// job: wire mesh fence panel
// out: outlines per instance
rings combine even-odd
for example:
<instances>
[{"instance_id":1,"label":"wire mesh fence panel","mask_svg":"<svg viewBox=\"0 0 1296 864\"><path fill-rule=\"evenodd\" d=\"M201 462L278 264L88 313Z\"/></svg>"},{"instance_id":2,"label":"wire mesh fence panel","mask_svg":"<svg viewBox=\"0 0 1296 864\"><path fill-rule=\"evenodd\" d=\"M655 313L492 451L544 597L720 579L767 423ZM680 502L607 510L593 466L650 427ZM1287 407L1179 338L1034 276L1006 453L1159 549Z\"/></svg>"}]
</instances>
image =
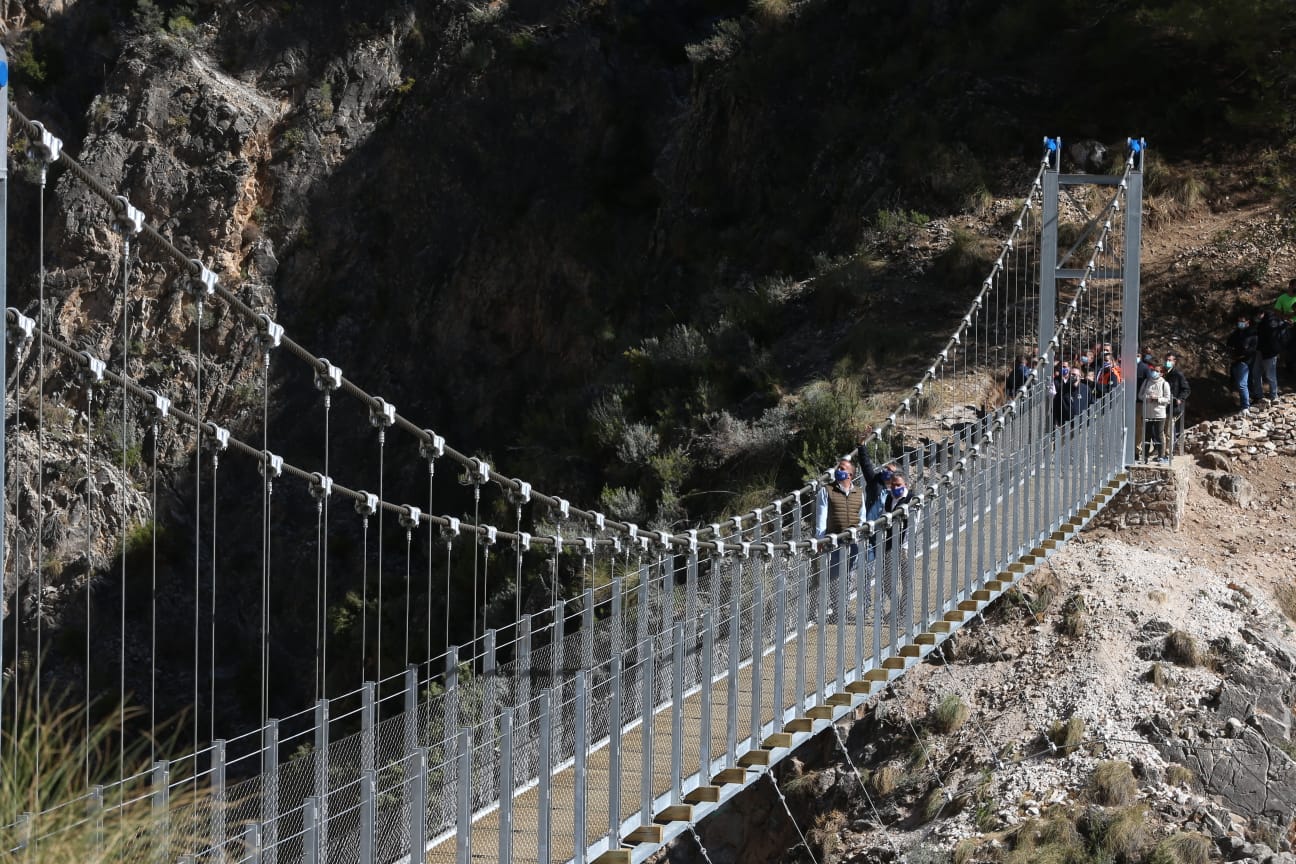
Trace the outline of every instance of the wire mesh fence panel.
<instances>
[{"instance_id":1,"label":"wire mesh fence panel","mask_svg":"<svg viewBox=\"0 0 1296 864\"><path fill-rule=\"evenodd\" d=\"M378 771L376 784L374 849L376 861L394 861L404 856L409 850L408 785L411 779L412 758L406 757L385 766Z\"/></svg>"}]
</instances>

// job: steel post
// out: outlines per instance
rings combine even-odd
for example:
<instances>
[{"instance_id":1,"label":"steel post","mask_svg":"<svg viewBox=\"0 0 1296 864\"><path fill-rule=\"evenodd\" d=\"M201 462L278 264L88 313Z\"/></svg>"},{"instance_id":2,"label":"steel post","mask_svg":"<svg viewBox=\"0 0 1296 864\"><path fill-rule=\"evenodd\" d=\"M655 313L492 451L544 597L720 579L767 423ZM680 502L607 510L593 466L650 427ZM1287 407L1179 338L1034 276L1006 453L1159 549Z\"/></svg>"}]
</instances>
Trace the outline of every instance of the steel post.
<instances>
[{"instance_id":1,"label":"steel post","mask_svg":"<svg viewBox=\"0 0 1296 864\"><path fill-rule=\"evenodd\" d=\"M92 826L92 841L96 849L104 848L105 839L104 826L104 786L95 784L91 791L87 807L87 816ZM213 837L212 847L221 851L224 844L223 837L218 844Z\"/></svg>"},{"instance_id":2,"label":"steel post","mask_svg":"<svg viewBox=\"0 0 1296 864\"><path fill-rule=\"evenodd\" d=\"M360 771L375 772L375 734L374 701L375 690L373 682L365 682L362 687L361 694L362 703L361 710L361 736L360 740L361 762Z\"/></svg>"},{"instance_id":3,"label":"steel post","mask_svg":"<svg viewBox=\"0 0 1296 864\"><path fill-rule=\"evenodd\" d=\"M641 746L640 787L640 821L642 826L649 826L653 824L653 739L652 732L654 697L650 691L654 689L655 673L654 663L655 657L652 646L648 646L641 660L642 702Z\"/></svg>"},{"instance_id":4,"label":"steel post","mask_svg":"<svg viewBox=\"0 0 1296 864\"><path fill-rule=\"evenodd\" d=\"M472 763L473 735L471 727L465 727L459 732L457 757L458 763L458 810L456 824L456 864L472 864Z\"/></svg>"},{"instance_id":5,"label":"steel post","mask_svg":"<svg viewBox=\"0 0 1296 864\"><path fill-rule=\"evenodd\" d=\"M584 592L582 598L581 643L581 669L590 670L594 665L593 656L594 621L594 593L592 588L587 588Z\"/></svg>"},{"instance_id":6,"label":"steel post","mask_svg":"<svg viewBox=\"0 0 1296 864\"><path fill-rule=\"evenodd\" d=\"M538 702L538 734L540 746L538 752L537 781L537 807L538 813L537 836L537 854L540 864L551 864L551 831L552 733L551 712L552 690L545 690L540 695Z\"/></svg>"},{"instance_id":7,"label":"steel post","mask_svg":"<svg viewBox=\"0 0 1296 864\"><path fill-rule=\"evenodd\" d=\"M682 803L683 718L684 700L684 625L678 621L673 629L672 673L672 699L671 712L672 716L671 769L671 803L677 805Z\"/></svg>"},{"instance_id":8,"label":"steel post","mask_svg":"<svg viewBox=\"0 0 1296 864\"><path fill-rule=\"evenodd\" d=\"M359 821L358 858L359 864L375 864L375 856L377 803L376 774L371 770L363 770L359 784ZM463 864L467 860L462 857L458 859L459 864Z\"/></svg>"},{"instance_id":9,"label":"steel post","mask_svg":"<svg viewBox=\"0 0 1296 864\"><path fill-rule=\"evenodd\" d=\"M304 800L302 806L303 829L302 836L302 842L303 864L321 864L321 847L319 841L318 831L319 825L318 798L311 796Z\"/></svg>"},{"instance_id":10,"label":"steel post","mask_svg":"<svg viewBox=\"0 0 1296 864\"><path fill-rule=\"evenodd\" d=\"M482 692L483 696L482 713L483 718L490 718L496 716L496 709L498 682L496 671L497 667L497 630L492 628L486 630L484 640L484 654L482 662Z\"/></svg>"},{"instance_id":11,"label":"steel post","mask_svg":"<svg viewBox=\"0 0 1296 864\"><path fill-rule=\"evenodd\" d=\"M772 712L773 724L771 731L782 731L782 726L785 722L784 684L785 678L785 647L787 632L787 593L786 562L777 552L772 562L775 572L775 597L774 601L775 619L774 683Z\"/></svg>"},{"instance_id":12,"label":"steel post","mask_svg":"<svg viewBox=\"0 0 1296 864\"><path fill-rule=\"evenodd\" d=\"M213 848L223 850L227 835L227 809L226 764L227 756L225 739L218 739L212 742L211 761L210 794L211 798L210 821L211 844ZM98 787L102 793L102 787Z\"/></svg>"},{"instance_id":13,"label":"steel post","mask_svg":"<svg viewBox=\"0 0 1296 864\"><path fill-rule=\"evenodd\" d=\"M711 750L714 666L714 633L712 628L714 620L711 610L703 610L702 633L701 706L699 738L699 771L703 785L710 781L712 756Z\"/></svg>"},{"instance_id":14,"label":"steel post","mask_svg":"<svg viewBox=\"0 0 1296 864\"><path fill-rule=\"evenodd\" d=\"M588 856L588 759L590 743L589 720L589 685L586 669L581 669L576 672L574 765L573 842L574 864L586 864Z\"/></svg>"},{"instance_id":15,"label":"steel post","mask_svg":"<svg viewBox=\"0 0 1296 864\"><path fill-rule=\"evenodd\" d=\"M804 713L806 696L807 676L807 667L808 603L810 564L807 553L799 548L795 553L798 582L796 590L797 604L797 626L795 684L796 696L795 707L797 717Z\"/></svg>"},{"instance_id":16,"label":"steel post","mask_svg":"<svg viewBox=\"0 0 1296 864\"><path fill-rule=\"evenodd\" d=\"M1134 162L1127 179L1125 210L1125 224L1122 308L1122 377L1125 382L1135 382L1138 344L1141 323L1140 316L1141 230L1143 203L1143 175L1146 146L1144 139L1129 139ZM1133 464L1136 416L1136 390L1127 383L1123 393L1125 431L1124 459L1127 464Z\"/></svg>"},{"instance_id":17,"label":"steel post","mask_svg":"<svg viewBox=\"0 0 1296 864\"><path fill-rule=\"evenodd\" d=\"M263 864L263 852L262 833L259 825L253 821L244 825L243 842L244 850L247 856L240 864Z\"/></svg>"},{"instance_id":18,"label":"steel post","mask_svg":"<svg viewBox=\"0 0 1296 864\"><path fill-rule=\"evenodd\" d=\"M1051 375L1053 353L1048 349L1055 332L1056 306L1056 275L1058 259L1058 211L1061 138L1053 139L1057 146L1050 151L1048 164L1042 175L1042 217L1040 242L1038 331L1040 355L1048 357L1043 368Z\"/></svg>"},{"instance_id":19,"label":"steel post","mask_svg":"<svg viewBox=\"0 0 1296 864\"><path fill-rule=\"evenodd\" d=\"M519 633L515 669L515 720L518 726L525 729L530 719L531 684L532 668L532 615L528 613L523 615L519 623Z\"/></svg>"},{"instance_id":20,"label":"steel post","mask_svg":"<svg viewBox=\"0 0 1296 864\"><path fill-rule=\"evenodd\" d=\"M412 754L419 745L417 734L418 730L417 718L419 701L418 682L418 666L410 663L407 667L405 678L403 727L404 739L404 754Z\"/></svg>"},{"instance_id":21,"label":"steel post","mask_svg":"<svg viewBox=\"0 0 1296 864\"><path fill-rule=\"evenodd\" d=\"M750 748L755 751L761 744L761 717L763 689L762 658L765 595L764 590L764 577L756 577L754 588L755 594L754 598L751 631L751 644L752 648L751 665Z\"/></svg>"},{"instance_id":22,"label":"steel post","mask_svg":"<svg viewBox=\"0 0 1296 864\"><path fill-rule=\"evenodd\" d=\"M318 817L319 845L322 850L327 848L329 777L329 704L328 699L321 699L317 702L315 711L314 748L315 771L314 784L318 807Z\"/></svg>"},{"instance_id":23,"label":"steel post","mask_svg":"<svg viewBox=\"0 0 1296 864\"><path fill-rule=\"evenodd\" d=\"M817 659L815 705L823 705L827 695L825 691L827 671L826 647L827 633L826 624L828 616L828 596L830 589L830 576L831 552L823 552L818 559L818 598L817 627L818 633L817 646L818 650Z\"/></svg>"},{"instance_id":24,"label":"steel post","mask_svg":"<svg viewBox=\"0 0 1296 864\"><path fill-rule=\"evenodd\" d=\"M153 849L154 860L158 862L170 862L170 818L169 795L170 766L168 760L155 761L152 767L152 788L151 801L152 805Z\"/></svg>"},{"instance_id":25,"label":"steel post","mask_svg":"<svg viewBox=\"0 0 1296 864\"><path fill-rule=\"evenodd\" d=\"M506 707L501 712L499 743L500 750L499 767L499 816L498 859L501 864L513 864L513 808L514 786L513 763L513 740L514 718L512 709ZM414 816L412 807L411 820Z\"/></svg>"},{"instance_id":26,"label":"steel post","mask_svg":"<svg viewBox=\"0 0 1296 864\"><path fill-rule=\"evenodd\" d=\"M270 719L263 730L261 823L263 832L263 860L268 864L276 864L278 857L279 823L279 732L277 719Z\"/></svg>"},{"instance_id":27,"label":"steel post","mask_svg":"<svg viewBox=\"0 0 1296 864\"><path fill-rule=\"evenodd\" d=\"M608 765L608 786L609 802L608 837L609 848L617 848L619 837L621 801L622 743L620 731L623 723L623 658L619 652L613 652L611 659L611 681L612 689L610 710L608 748L609 752Z\"/></svg>"},{"instance_id":28,"label":"steel post","mask_svg":"<svg viewBox=\"0 0 1296 864\"><path fill-rule=\"evenodd\" d=\"M726 751L725 768L737 767L738 694L739 688L739 673L741 654L741 625L740 616L741 604L740 600L741 588L739 584L731 586L728 632L728 670L726 696Z\"/></svg>"}]
</instances>

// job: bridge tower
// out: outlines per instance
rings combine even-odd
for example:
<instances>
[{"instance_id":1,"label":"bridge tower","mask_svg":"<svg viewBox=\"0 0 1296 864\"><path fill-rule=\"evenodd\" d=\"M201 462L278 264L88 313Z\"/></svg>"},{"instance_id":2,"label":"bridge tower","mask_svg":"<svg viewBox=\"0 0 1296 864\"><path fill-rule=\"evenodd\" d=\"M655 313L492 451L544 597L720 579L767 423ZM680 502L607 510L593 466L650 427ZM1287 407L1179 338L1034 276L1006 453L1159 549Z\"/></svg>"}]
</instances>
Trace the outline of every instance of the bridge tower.
<instances>
[{"instance_id":1,"label":"bridge tower","mask_svg":"<svg viewBox=\"0 0 1296 864\"><path fill-rule=\"evenodd\" d=\"M1040 243L1039 302L1039 341L1041 355L1046 353L1055 333L1059 315L1058 282L1079 282L1086 278L1086 268L1073 264L1072 257L1101 227L1102 214L1087 221L1070 249L1059 257L1059 199L1061 190L1079 187L1125 187L1124 236L1116 266L1097 269L1087 275L1094 280L1119 280L1121 284L1119 357L1122 381L1136 382L1140 326L1140 295L1141 235L1143 200L1143 174L1146 143L1144 139L1127 139L1129 172L1124 176L1061 172L1062 138L1045 138L1048 163L1042 175L1042 219ZM1125 437L1124 458L1127 465L1135 462L1137 387L1125 387L1124 392ZM1051 369L1055 357L1050 356L1045 369Z\"/></svg>"}]
</instances>

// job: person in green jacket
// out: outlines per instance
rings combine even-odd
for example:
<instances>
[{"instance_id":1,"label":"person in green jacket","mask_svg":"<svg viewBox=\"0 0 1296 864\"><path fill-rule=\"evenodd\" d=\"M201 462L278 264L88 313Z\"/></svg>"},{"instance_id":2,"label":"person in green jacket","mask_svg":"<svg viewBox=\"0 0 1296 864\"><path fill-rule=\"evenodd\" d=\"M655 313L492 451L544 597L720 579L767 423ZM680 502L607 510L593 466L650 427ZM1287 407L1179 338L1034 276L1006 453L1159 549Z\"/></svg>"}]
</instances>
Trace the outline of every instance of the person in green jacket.
<instances>
[{"instance_id":1,"label":"person in green jacket","mask_svg":"<svg viewBox=\"0 0 1296 864\"><path fill-rule=\"evenodd\" d=\"M1274 305L1275 309L1281 317L1296 324L1296 278L1293 278L1288 284L1286 292L1279 296Z\"/></svg>"}]
</instances>

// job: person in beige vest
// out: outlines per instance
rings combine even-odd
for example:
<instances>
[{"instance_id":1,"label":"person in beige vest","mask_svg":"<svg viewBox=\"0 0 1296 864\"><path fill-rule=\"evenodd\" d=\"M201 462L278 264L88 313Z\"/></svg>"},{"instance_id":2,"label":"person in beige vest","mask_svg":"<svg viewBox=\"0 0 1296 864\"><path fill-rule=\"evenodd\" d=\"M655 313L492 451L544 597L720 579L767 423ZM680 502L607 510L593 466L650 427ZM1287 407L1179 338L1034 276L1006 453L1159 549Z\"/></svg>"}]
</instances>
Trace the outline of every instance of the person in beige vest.
<instances>
[{"instance_id":1,"label":"person in beige vest","mask_svg":"<svg viewBox=\"0 0 1296 864\"><path fill-rule=\"evenodd\" d=\"M840 534L850 528L862 525L866 517L866 496L863 488L854 483L854 466L849 458L842 458L833 473L833 482L829 485L821 486L816 496L815 533L816 538ZM830 565L832 598L839 597L837 581L840 575L841 546L831 552ZM848 551L847 564L848 573L855 573L859 547L858 543L851 543L846 547ZM830 607L828 621L833 621L835 617Z\"/></svg>"},{"instance_id":2,"label":"person in beige vest","mask_svg":"<svg viewBox=\"0 0 1296 864\"><path fill-rule=\"evenodd\" d=\"M1146 427L1144 439L1146 448L1155 449L1157 461L1163 464L1169 461L1166 456L1163 437L1165 421L1168 413L1169 406L1173 400L1169 385L1163 376L1163 367L1159 364L1152 364L1149 369L1148 376L1138 395L1139 401L1143 407L1143 416Z\"/></svg>"}]
</instances>

